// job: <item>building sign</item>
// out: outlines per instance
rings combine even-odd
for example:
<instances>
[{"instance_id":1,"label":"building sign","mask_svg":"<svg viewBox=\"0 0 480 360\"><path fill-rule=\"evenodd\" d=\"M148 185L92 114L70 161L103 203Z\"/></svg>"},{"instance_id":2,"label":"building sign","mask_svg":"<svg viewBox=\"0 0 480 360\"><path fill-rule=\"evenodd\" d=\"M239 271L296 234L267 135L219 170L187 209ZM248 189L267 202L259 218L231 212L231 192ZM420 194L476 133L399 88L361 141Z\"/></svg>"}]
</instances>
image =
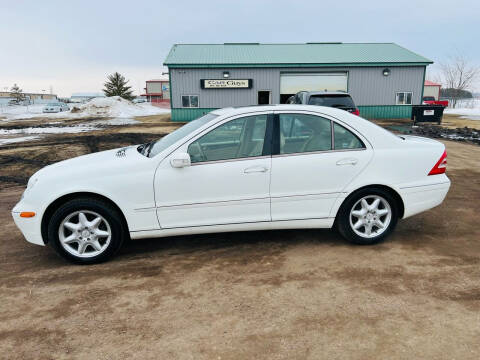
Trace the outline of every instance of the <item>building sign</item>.
<instances>
[{"instance_id":1,"label":"building sign","mask_svg":"<svg viewBox=\"0 0 480 360\"><path fill-rule=\"evenodd\" d=\"M224 88L231 89L233 88L238 89L248 89L252 87L253 79L201 79L200 81L202 89L220 89Z\"/></svg>"}]
</instances>

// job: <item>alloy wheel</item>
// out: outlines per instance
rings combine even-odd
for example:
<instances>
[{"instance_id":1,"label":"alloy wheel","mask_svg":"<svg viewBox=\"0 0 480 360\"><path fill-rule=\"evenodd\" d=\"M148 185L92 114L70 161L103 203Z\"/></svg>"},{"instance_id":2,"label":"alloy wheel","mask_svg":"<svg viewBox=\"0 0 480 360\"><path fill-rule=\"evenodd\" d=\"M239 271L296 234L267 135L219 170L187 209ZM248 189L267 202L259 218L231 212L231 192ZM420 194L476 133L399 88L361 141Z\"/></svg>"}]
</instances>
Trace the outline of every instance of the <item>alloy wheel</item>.
<instances>
[{"instance_id":1,"label":"alloy wheel","mask_svg":"<svg viewBox=\"0 0 480 360\"><path fill-rule=\"evenodd\" d=\"M112 235L111 227L106 219L98 213L88 210L82 210L73 212L64 218L59 227L58 233L60 245L68 252L76 257L89 258L97 256L106 250L110 243Z\"/></svg>"},{"instance_id":2,"label":"alloy wheel","mask_svg":"<svg viewBox=\"0 0 480 360\"><path fill-rule=\"evenodd\" d=\"M380 235L387 230L392 218L392 210L390 204L383 197L376 195L369 195L363 197L357 201L350 211L349 219L352 230L361 237L366 238L372 238Z\"/></svg>"}]
</instances>

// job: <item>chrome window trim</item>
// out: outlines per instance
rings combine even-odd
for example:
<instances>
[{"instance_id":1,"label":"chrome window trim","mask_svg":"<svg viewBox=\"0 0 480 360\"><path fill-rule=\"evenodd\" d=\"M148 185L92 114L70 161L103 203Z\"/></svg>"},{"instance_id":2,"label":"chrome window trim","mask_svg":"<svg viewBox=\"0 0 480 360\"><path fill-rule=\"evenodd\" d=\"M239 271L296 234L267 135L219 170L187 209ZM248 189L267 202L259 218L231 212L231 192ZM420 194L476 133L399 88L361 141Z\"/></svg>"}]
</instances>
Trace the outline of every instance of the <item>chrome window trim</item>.
<instances>
[{"instance_id":1,"label":"chrome window trim","mask_svg":"<svg viewBox=\"0 0 480 360\"><path fill-rule=\"evenodd\" d=\"M290 156L312 155L315 154L331 153L338 152L357 151L363 151L368 149L364 147L362 148L349 149L327 150L320 151L302 152L283 154L272 155L272 158Z\"/></svg>"},{"instance_id":2,"label":"chrome window trim","mask_svg":"<svg viewBox=\"0 0 480 360\"><path fill-rule=\"evenodd\" d=\"M191 163L191 166L203 165L207 164L220 163L232 162L237 161L241 161L258 159L267 158L271 158L271 155L261 155L263 156L258 156L246 157L230 159L218 160L205 161L199 162Z\"/></svg>"}]
</instances>

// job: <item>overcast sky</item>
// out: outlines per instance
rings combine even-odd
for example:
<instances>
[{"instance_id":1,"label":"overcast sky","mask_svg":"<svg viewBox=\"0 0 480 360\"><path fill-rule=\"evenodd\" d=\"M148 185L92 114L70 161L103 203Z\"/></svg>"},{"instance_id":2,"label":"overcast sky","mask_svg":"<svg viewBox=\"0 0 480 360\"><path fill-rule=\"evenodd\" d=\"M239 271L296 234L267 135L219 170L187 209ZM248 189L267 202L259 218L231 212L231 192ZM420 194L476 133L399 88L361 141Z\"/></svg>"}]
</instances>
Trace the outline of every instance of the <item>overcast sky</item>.
<instances>
[{"instance_id":1,"label":"overcast sky","mask_svg":"<svg viewBox=\"0 0 480 360\"><path fill-rule=\"evenodd\" d=\"M143 90L146 80L159 77L165 69L162 65L173 43L274 42L297 42L328 41L357 42L394 42L431 59L436 63L446 61L449 55L461 52L474 63L480 66L479 24L480 0L432 1L417 0L411 1L345 1L222 0L180 1L144 0L140 1L102 0L63 1L44 0L40 1L0 0L0 90L18 83L24 91L49 91L50 85L59 96L70 96L72 92L101 92L106 75L118 70L128 78L136 93ZM480 79L474 87L480 91ZM436 68L434 64L429 71L434 74Z\"/></svg>"}]
</instances>

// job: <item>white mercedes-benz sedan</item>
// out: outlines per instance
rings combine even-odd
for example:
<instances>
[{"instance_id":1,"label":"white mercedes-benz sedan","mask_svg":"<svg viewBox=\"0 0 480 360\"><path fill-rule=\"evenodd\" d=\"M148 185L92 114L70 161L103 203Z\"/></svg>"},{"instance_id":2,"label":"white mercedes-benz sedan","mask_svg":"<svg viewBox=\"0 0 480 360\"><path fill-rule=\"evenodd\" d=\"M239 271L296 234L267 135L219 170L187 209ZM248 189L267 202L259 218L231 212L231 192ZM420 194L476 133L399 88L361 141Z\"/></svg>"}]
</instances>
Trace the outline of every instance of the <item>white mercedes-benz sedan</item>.
<instances>
[{"instance_id":1,"label":"white mercedes-benz sedan","mask_svg":"<svg viewBox=\"0 0 480 360\"><path fill-rule=\"evenodd\" d=\"M63 257L76 263L93 263L105 260L115 254L125 240L188 234L255 230L336 227L347 240L357 244L373 244L382 240L392 232L398 220L432 208L443 202L451 184L446 175L446 152L443 144L435 140L411 136L398 136L360 117L339 109L308 105L276 105L215 110L187 124L155 142L91 154L60 162L41 169L31 177L21 200L11 211L15 222L29 242L41 245L49 244Z\"/></svg>"}]
</instances>

